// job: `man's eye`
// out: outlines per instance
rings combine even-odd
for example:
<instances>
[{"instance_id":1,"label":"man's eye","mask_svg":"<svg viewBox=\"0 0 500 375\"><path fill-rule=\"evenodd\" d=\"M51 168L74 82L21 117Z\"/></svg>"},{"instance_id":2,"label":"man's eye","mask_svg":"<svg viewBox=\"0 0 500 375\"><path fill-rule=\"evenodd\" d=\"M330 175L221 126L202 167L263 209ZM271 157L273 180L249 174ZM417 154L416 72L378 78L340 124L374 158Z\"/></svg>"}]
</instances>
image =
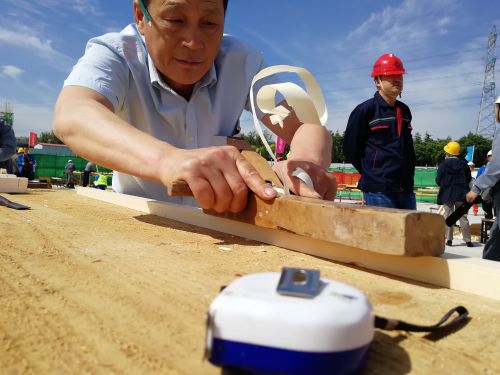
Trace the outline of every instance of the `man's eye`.
<instances>
[{"instance_id":1,"label":"man's eye","mask_svg":"<svg viewBox=\"0 0 500 375\"><path fill-rule=\"evenodd\" d=\"M203 25L203 26L211 28L213 28L217 26L217 23L209 21L206 21L202 23Z\"/></svg>"},{"instance_id":2,"label":"man's eye","mask_svg":"<svg viewBox=\"0 0 500 375\"><path fill-rule=\"evenodd\" d=\"M183 20L179 19L164 19L164 21L172 24L182 24L183 22Z\"/></svg>"}]
</instances>

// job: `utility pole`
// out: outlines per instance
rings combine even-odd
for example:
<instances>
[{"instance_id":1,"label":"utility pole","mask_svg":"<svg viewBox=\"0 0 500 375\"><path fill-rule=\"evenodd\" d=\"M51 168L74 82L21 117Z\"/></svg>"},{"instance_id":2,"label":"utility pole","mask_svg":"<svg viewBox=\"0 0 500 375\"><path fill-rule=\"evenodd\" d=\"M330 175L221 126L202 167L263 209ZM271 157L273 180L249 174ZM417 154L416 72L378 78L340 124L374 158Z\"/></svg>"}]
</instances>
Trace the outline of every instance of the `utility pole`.
<instances>
[{"instance_id":1,"label":"utility pole","mask_svg":"<svg viewBox=\"0 0 500 375\"><path fill-rule=\"evenodd\" d=\"M481 96L481 100L476 130L476 134L492 139L494 134L496 124L495 119L495 105L494 105L496 98L495 71L496 57L496 42L497 36L496 27L494 24L492 30L489 35L488 40L486 60L484 80Z\"/></svg>"}]
</instances>

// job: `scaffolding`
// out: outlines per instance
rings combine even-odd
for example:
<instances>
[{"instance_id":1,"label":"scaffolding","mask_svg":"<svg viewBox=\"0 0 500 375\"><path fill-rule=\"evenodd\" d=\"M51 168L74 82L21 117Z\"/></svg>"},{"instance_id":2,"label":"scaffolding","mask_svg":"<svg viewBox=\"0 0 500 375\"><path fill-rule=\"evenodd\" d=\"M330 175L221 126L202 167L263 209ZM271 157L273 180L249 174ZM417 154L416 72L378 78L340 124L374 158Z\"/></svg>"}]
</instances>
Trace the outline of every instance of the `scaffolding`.
<instances>
[{"instance_id":1,"label":"scaffolding","mask_svg":"<svg viewBox=\"0 0 500 375\"><path fill-rule=\"evenodd\" d=\"M476 134L492 139L494 135L496 123L495 118L495 105L494 105L496 98L495 71L496 57L496 42L497 36L496 27L494 24L492 30L489 35L488 40L486 60L484 80L481 96L481 100L476 130Z\"/></svg>"},{"instance_id":2,"label":"scaffolding","mask_svg":"<svg viewBox=\"0 0 500 375\"><path fill-rule=\"evenodd\" d=\"M6 124L13 126L14 115L12 105L9 103L2 103L4 104L0 104L0 119L3 119Z\"/></svg>"}]
</instances>

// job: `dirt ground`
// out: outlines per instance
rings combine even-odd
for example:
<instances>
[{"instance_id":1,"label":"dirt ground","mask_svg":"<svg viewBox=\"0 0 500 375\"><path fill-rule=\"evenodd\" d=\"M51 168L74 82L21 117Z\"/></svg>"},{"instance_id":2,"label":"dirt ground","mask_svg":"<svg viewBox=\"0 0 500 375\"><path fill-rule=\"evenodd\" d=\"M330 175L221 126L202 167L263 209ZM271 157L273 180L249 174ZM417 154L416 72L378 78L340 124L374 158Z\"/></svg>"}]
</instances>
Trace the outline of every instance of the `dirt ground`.
<instances>
[{"instance_id":1,"label":"dirt ground","mask_svg":"<svg viewBox=\"0 0 500 375\"><path fill-rule=\"evenodd\" d=\"M172 221L77 195L72 189L30 190L27 194L3 195L11 200L30 206L31 210L21 211L0 207L0 374L219 374L221 370L203 360L206 310L222 285L226 285L243 274L272 271L279 272L282 266L320 269L321 276L350 284L367 294L377 314L420 324L433 324L447 311L458 304L469 308L471 318L464 327L447 335L377 331L364 374L491 374L500 373L500 302L457 291L434 287L374 273L296 252Z\"/></svg>"}]
</instances>

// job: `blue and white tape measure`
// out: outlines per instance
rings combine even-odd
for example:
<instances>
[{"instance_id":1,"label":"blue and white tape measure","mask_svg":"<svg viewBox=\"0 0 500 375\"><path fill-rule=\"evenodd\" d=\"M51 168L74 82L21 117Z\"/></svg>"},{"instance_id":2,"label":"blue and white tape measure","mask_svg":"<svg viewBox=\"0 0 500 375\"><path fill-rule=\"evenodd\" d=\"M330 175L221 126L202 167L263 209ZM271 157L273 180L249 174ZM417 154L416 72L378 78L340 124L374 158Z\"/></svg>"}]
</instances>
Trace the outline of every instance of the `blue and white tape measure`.
<instances>
[{"instance_id":1,"label":"blue and white tape measure","mask_svg":"<svg viewBox=\"0 0 500 375\"><path fill-rule=\"evenodd\" d=\"M349 374L357 371L365 364L374 334L374 319L370 302L362 292L348 285L319 277L319 271L290 268L284 268L283 273L262 273L247 275L235 280L220 293L210 305L208 313L206 347L207 356L210 362L221 367L237 369L257 374Z\"/></svg>"}]
</instances>

